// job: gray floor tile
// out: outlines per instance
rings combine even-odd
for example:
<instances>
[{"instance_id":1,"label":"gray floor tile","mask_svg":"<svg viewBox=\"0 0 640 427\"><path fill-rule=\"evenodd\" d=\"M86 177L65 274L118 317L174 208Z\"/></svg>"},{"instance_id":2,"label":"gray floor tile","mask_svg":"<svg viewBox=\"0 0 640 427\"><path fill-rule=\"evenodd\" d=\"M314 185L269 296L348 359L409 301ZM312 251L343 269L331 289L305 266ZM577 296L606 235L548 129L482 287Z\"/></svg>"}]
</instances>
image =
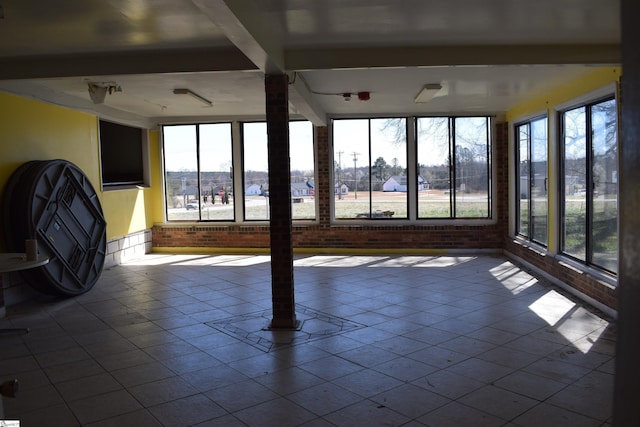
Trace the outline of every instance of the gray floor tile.
<instances>
[{"instance_id":1,"label":"gray floor tile","mask_svg":"<svg viewBox=\"0 0 640 427\"><path fill-rule=\"evenodd\" d=\"M228 414L223 408L202 394L195 395L175 400L149 408L149 411L165 426L186 427L201 423L208 420L215 419Z\"/></svg>"},{"instance_id":2,"label":"gray floor tile","mask_svg":"<svg viewBox=\"0 0 640 427\"><path fill-rule=\"evenodd\" d=\"M289 395L288 394L287 398L300 406L317 415L323 416L360 401L364 398L363 397L336 384L330 382L326 382Z\"/></svg>"},{"instance_id":3,"label":"gray floor tile","mask_svg":"<svg viewBox=\"0 0 640 427\"><path fill-rule=\"evenodd\" d=\"M115 417L138 410L142 408L140 404L131 394L124 390L119 390L79 400L73 402L69 402L69 406L82 425Z\"/></svg>"},{"instance_id":4,"label":"gray floor tile","mask_svg":"<svg viewBox=\"0 0 640 427\"><path fill-rule=\"evenodd\" d=\"M547 403L541 403L529 411L514 419L514 423L519 426L526 427L537 427L541 426L550 427L564 427L568 426L577 427L594 427L601 426L603 422Z\"/></svg>"},{"instance_id":5,"label":"gray floor tile","mask_svg":"<svg viewBox=\"0 0 640 427\"><path fill-rule=\"evenodd\" d=\"M242 255L151 255L104 271L94 290L76 298L63 300L36 299L8 308L9 317L0 321L2 327L30 326L31 334L2 338L0 376L20 379L21 391L18 399L5 399L5 413L25 421L25 425L96 426L197 425L201 426L304 425L310 427L366 425L447 426L605 426L611 424L616 325L557 288L499 256L299 256L295 259L298 318L304 322L304 340L294 332L262 331L271 316L269 256ZM215 280L202 274L215 268ZM258 342L269 336L269 346Z\"/></svg>"}]
</instances>

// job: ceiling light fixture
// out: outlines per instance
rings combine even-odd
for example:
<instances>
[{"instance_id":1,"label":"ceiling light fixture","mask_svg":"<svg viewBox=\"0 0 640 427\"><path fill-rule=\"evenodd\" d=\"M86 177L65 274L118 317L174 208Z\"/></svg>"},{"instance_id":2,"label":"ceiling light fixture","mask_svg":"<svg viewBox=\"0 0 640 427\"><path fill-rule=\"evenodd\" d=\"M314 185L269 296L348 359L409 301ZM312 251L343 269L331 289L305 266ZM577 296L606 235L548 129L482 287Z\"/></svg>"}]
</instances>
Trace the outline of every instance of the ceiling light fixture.
<instances>
[{"instance_id":1,"label":"ceiling light fixture","mask_svg":"<svg viewBox=\"0 0 640 427\"><path fill-rule=\"evenodd\" d=\"M105 99L107 93L112 94L115 92L122 92L121 86L114 82L88 82L88 91L91 99L94 104L100 104L104 103Z\"/></svg>"},{"instance_id":2,"label":"ceiling light fixture","mask_svg":"<svg viewBox=\"0 0 640 427\"><path fill-rule=\"evenodd\" d=\"M442 85L439 83L433 83L424 85L420 92L415 96L414 100L415 103L425 103L429 101L436 96L437 93L442 89Z\"/></svg>"},{"instance_id":3,"label":"ceiling light fixture","mask_svg":"<svg viewBox=\"0 0 640 427\"><path fill-rule=\"evenodd\" d=\"M193 97L199 101L205 104L210 107L214 104L213 103L207 99L194 92L189 89L183 88L175 88L177 89L173 89L173 93L179 95L189 95Z\"/></svg>"}]
</instances>

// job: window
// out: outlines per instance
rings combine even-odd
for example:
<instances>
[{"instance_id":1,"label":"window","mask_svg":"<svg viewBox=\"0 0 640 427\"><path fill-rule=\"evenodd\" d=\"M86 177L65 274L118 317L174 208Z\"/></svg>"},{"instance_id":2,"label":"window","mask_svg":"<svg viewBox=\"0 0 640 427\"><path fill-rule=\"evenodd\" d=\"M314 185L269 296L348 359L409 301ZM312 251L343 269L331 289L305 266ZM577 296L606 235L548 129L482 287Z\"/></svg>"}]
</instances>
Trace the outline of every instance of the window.
<instances>
[{"instance_id":1,"label":"window","mask_svg":"<svg viewBox=\"0 0 640 427\"><path fill-rule=\"evenodd\" d=\"M269 220L268 155L268 150L267 127L265 122L259 122L257 123L242 123L243 151L243 162L244 220Z\"/></svg>"},{"instance_id":2,"label":"window","mask_svg":"<svg viewBox=\"0 0 640 427\"><path fill-rule=\"evenodd\" d=\"M148 175L147 134L145 129L123 125L107 121L99 120L99 126L102 184L105 189L136 185L149 185Z\"/></svg>"},{"instance_id":3,"label":"window","mask_svg":"<svg viewBox=\"0 0 640 427\"><path fill-rule=\"evenodd\" d=\"M547 117L540 117L516 125L515 130L516 152L516 189L517 199L516 232L521 236L546 246L548 241L547 230L548 213L547 140Z\"/></svg>"},{"instance_id":4,"label":"window","mask_svg":"<svg viewBox=\"0 0 640 427\"><path fill-rule=\"evenodd\" d=\"M406 119L402 118L392 119L342 119L333 121L334 171L334 190L335 196L334 213L336 219L358 218L367 219L386 219L407 218L408 195L407 154Z\"/></svg>"},{"instance_id":5,"label":"window","mask_svg":"<svg viewBox=\"0 0 640 427\"><path fill-rule=\"evenodd\" d=\"M265 122L254 123L242 123L243 153L244 207L244 220L269 220L268 150L267 127ZM316 214L315 203L314 173L313 127L310 121L291 121L289 125L289 131L292 215L293 220L306 220L315 219Z\"/></svg>"},{"instance_id":6,"label":"window","mask_svg":"<svg viewBox=\"0 0 640 427\"><path fill-rule=\"evenodd\" d=\"M292 211L292 219L297 220L312 220L316 218L315 188L315 167L314 144L313 127L310 121L294 121L289 123L290 141L290 156Z\"/></svg>"},{"instance_id":7,"label":"window","mask_svg":"<svg viewBox=\"0 0 640 427\"><path fill-rule=\"evenodd\" d=\"M611 98L590 103L560 112L562 136L561 157L562 174L561 197L562 232L561 237L561 249L563 253L583 262L613 273L617 271L618 224L617 169L618 160L617 145L617 115L615 99Z\"/></svg>"},{"instance_id":8,"label":"window","mask_svg":"<svg viewBox=\"0 0 640 427\"><path fill-rule=\"evenodd\" d=\"M266 122L241 123L242 140L233 141L231 123L168 125L162 127L163 134L166 214L168 221L234 221L236 209L244 209L244 220L269 220L268 162ZM313 127L309 121L290 122L290 146L293 219L315 219ZM242 171L243 189L238 194L234 186L234 171ZM232 156L234 143L242 147L241 160Z\"/></svg>"},{"instance_id":9,"label":"window","mask_svg":"<svg viewBox=\"0 0 640 427\"><path fill-rule=\"evenodd\" d=\"M231 129L230 123L209 124L173 125L163 127L165 178L167 220L213 221L218 220L230 221L234 219Z\"/></svg>"},{"instance_id":10,"label":"window","mask_svg":"<svg viewBox=\"0 0 640 427\"><path fill-rule=\"evenodd\" d=\"M418 202L418 218L489 218L491 214L491 204L490 119L486 117L426 117L417 119Z\"/></svg>"}]
</instances>

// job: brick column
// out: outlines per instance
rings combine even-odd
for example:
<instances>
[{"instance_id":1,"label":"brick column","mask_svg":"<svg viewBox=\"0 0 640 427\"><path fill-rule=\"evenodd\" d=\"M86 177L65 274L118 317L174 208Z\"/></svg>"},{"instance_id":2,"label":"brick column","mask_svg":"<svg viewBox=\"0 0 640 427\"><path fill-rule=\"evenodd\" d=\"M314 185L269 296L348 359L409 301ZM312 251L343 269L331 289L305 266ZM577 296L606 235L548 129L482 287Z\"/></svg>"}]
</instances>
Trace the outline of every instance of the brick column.
<instances>
[{"instance_id":1,"label":"brick column","mask_svg":"<svg viewBox=\"0 0 640 427\"><path fill-rule=\"evenodd\" d=\"M332 166L330 161L329 144L329 137L328 127L315 127L315 138L317 157L317 164L315 192L316 202L318 206L319 223L321 228L329 228L331 216L330 200L332 193L331 189L333 184L331 180L332 172Z\"/></svg>"},{"instance_id":2,"label":"brick column","mask_svg":"<svg viewBox=\"0 0 640 427\"><path fill-rule=\"evenodd\" d=\"M494 152L493 167L496 172L496 193L494 196L496 199L494 216L497 220L497 225L505 240L509 237L509 176L509 159L508 155L509 145L509 123L503 122L495 124L495 142L496 146Z\"/></svg>"},{"instance_id":3,"label":"brick column","mask_svg":"<svg viewBox=\"0 0 640 427\"><path fill-rule=\"evenodd\" d=\"M4 295L4 280L3 273L0 273L0 319L6 316L5 300Z\"/></svg>"},{"instance_id":4,"label":"brick column","mask_svg":"<svg viewBox=\"0 0 640 427\"><path fill-rule=\"evenodd\" d=\"M295 328L297 324L295 310L293 270L293 252L290 174L288 96L288 77L284 75L265 75L266 112L268 141L269 190L270 204L270 235L273 315L270 328Z\"/></svg>"}]
</instances>

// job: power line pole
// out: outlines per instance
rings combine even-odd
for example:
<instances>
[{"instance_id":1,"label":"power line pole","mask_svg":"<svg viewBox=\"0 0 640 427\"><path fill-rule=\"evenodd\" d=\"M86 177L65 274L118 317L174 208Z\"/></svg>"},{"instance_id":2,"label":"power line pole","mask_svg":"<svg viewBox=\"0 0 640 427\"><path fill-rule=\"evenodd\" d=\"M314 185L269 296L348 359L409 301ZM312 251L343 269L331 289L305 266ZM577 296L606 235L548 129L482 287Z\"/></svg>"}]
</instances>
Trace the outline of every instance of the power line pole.
<instances>
[{"instance_id":1,"label":"power line pole","mask_svg":"<svg viewBox=\"0 0 640 427\"><path fill-rule=\"evenodd\" d=\"M338 175L338 183L337 181L338 189L337 187L339 200L342 200L343 197L342 192L342 172L341 161L341 157L344 152L342 151L337 152L339 158ZM334 189L336 184L337 183L334 183Z\"/></svg>"},{"instance_id":2,"label":"power line pole","mask_svg":"<svg viewBox=\"0 0 640 427\"><path fill-rule=\"evenodd\" d=\"M356 201L357 199L357 159L358 161L357 155L361 154L360 153L354 152L352 152L354 164L354 194Z\"/></svg>"}]
</instances>

